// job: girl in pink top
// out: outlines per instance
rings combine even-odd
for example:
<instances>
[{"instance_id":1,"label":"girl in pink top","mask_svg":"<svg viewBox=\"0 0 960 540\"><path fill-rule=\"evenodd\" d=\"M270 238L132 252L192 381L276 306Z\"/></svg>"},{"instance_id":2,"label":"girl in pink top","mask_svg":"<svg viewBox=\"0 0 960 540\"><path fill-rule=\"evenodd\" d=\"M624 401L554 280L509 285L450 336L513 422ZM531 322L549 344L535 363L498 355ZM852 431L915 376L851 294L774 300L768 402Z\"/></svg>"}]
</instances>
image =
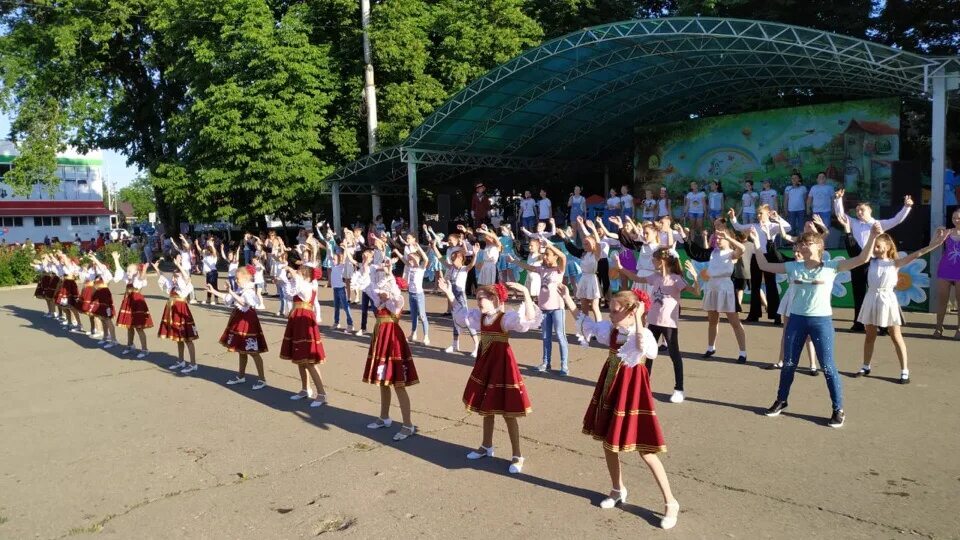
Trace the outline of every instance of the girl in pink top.
<instances>
[{"instance_id":1,"label":"girl in pink top","mask_svg":"<svg viewBox=\"0 0 960 540\"><path fill-rule=\"evenodd\" d=\"M699 296L700 290L696 271L691 260L687 260L684 267L694 285L687 284L678 258L668 248L659 248L653 253L654 273L646 277L642 277L620 266L618 260L612 263L620 272L635 283L644 283L650 287L652 303L647 316L649 329L658 342L662 335L667 344L669 353L673 364L675 377L675 389L670 399L671 403L682 403L684 399L683 374L682 358L679 347L678 328L681 292L689 291ZM647 358L646 363L647 373L652 373L653 359Z\"/></svg>"}]
</instances>

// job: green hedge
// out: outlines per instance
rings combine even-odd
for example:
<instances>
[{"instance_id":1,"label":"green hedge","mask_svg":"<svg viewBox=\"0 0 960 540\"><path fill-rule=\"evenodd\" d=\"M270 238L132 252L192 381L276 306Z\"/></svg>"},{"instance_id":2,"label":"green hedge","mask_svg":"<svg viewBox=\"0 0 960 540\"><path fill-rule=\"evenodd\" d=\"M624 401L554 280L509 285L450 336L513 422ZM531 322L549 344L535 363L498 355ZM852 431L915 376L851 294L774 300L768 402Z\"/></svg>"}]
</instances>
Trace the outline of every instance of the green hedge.
<instances>
[{"instance_id":1,"label":"green hedge","mask_svg":"<svg viewBox=\"0 0 960 540\"><path fill-rule=\"evenodd\" d=\"M29 284L36 282L38 274L32 267L33 260L42 254L58 250L62 251L72 257L79 259L81 254L77 246L55 244L48 248L44 246L35 253L25 249L12 249L0 251L0 287ZM113 264L112 252L120 252L120 262L123 267L133 263L140 263L140 255L122 244L107 244L96 252L97 258L112 268Z\"/></svg>"}]
</instances>

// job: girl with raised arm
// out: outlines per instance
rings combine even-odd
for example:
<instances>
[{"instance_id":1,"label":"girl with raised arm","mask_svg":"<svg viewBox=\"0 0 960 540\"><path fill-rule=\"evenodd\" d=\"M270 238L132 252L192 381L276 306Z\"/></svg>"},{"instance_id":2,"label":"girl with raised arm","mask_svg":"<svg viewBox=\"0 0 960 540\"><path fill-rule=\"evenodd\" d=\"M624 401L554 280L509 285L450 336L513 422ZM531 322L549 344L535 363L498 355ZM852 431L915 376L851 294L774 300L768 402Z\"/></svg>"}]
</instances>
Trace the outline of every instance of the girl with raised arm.
<instances>
[{"instance_id":1,"label":"girl with raised arm","mask_svg":"<svg viewBox=\"0 0 960 540\"><path fill-rule=\"evenodd\" d=\"M560 250L551 244L547 243L542 258L542 266L532 266L520 261L516 261L519 266L529 272L537 272L540 276L541 284L537 304L543 313L542 333L543 359L537 369L540 373L544 373L551 369L552 347L552 336L556 336L560 348L561 364L561 375L565 376L569 374L568 361L568 347L565 326L565 308L563 298L560 293L566 262L566 257Z\"/></svg>"},{"instance_id":2,"label":"girl with raised arm","mask_svg":"<svg viewBox=\"0 0 960 540\"><path fill-rule=\"evenodd\" d=\"M654 476L663 497L665 508L661 524L662 529L671 529L676 525L680 506L672 493L664 467L656 454L667 450L656 413L648 373L643 360L657 357L657 341L644 324L644 317L652 304L645 292L639 290L618 292L611 298L610 321L595 321L579 312L569 294L564 290L564 301L577 317L577 324L587 343L593 338L608 349L607 358L601 369L592 398L584 416L582 432L602 442L612 486L609 496L600 503L601 508L609 509L626 502L628 492L623 482L620 453L637 451Z\"/></svg>"},{"instance_id":3,"label":"girl with raised arm","mask_svg":"<svg viewBox=\"0 0 960 540\"><path fill-rule=\"evenodd\" d=\"M481 348L463 394L463 401L467 409L483 416L482 439L479 448L467 454L467 458L471 460L494 456L493 437L495 415L501 415L504 419L512 446L512 457L508 472L514 475L522 471L524 460L520 448L520 436L517 418L525 416L531 411L530 400L509 341L510 332L524 332L536 327L540 323L541 314L533 302L526 288L517 283L498 284L479 287L477 293L477 309L469 309L455 299L449 283L441 280L438 286L456 306L453 315L455 325L466 327L480 332ZM518 311L505 312L508 288L522 295L524 299L523 304Z\"/></svg>"},{"instance_id":4,"label":"girl with raised arm","mask_svg":"<svg viewBox=\"0 0 960 540\"><path fill-rule=\"evenodd\" d=\"M320 407L326 403L326 395L319 366L325 362L326 356L316 320L314 300L319 289L313 278L313 269L302 264L298 271L286 266L282 274L275 277L283 283L283 293L292 306L285 329L283 341L279 355L281 359L292 361L298 368L301 384L301 390L289 398L293 400L312 398L311 407ZM307 377L308 373L316 386L316 393L311 392Z\"/></svg>"},{"instance_id":5,"label":"girl with raised arm","mask_svg":"<svg viewBox=\"0 0 960 540\"><path fill-rule=\"evenodd\" d=\"M212 294L224 301L225 305L234 307L226 327L219 341L228 351L238 353L239 357L239 368L237 377L226 382L229 386L246 382L245 373L249 356L253 357L260 379L254 383L252 390L259 390L266 385L262 358L261 354L268 351L267 343L263 333L256 310L258 299L253 280L255 269L251 264L238 269L237 276L239 291L230 291L223 293L213 290ZM195 365L187 367L184 371L188 373L197 369ZM208 291L213 289L208 286Z\"/></svg>"},{"instance_id":6,"label":"girl with raised arm","mask_svg":"<svg viewBox=\"0 0 960 540\"><path fill-rule=\"evenodd\" d=\"M159 261L151 263L158 276L158 285L168 296L158 330L158 338L171 340L177 343L178 355L178 362L167 368L173 370L181 370L189 368L191 372L196 370L196 354L194 342L199 337L196 325L190 309L188 299L193 291L189 268L182 265L178 259L174 258L175 269L172 275L172 279L166 277L160 272ZM189 352L189 366L184 360L184 348Z\"/></svg>"},{"instance_id":7,"label":"girl with raised arm","mask_svg":"<svg viewBox=\"0 0 960 540\"><path fill-rule=\"evenodd\" d=\"M114 280L118 282L125 281L126 289L124 297L117 315L116 325L127 329L127 345L121 354L125 355L133 352L137 352L136 358L142 359L148 355L146 336L144 329L153 327L153 323L149 308L143 295L140 291L147 285L146 276L146 265L134 264L128 265L125 272L121 269L119 258L119 252L112 253L115 264ZM139 353L133 345L133 338L135 331L138 336L141 346Z\"/></svg>"},{"instance_id":8,"label":"girl with raised arm","mask_svg":"<svg viewBox=\"0 0 960 540\"><path fill-rule=\"evenodd\" d=\"M845 413L843 407L842 388L833 354L835 330L832 322L831 289L837 273L850 270L868 262L874 243L883 228L877 223L868 236L867 247L856 258L841 260L823 261L824 246L823 239L818 233L803 233L798 240L799 253L804 260L785 263L769 263L764 253L758 249L756 257L759 268L767 273L786 273L792 287L796 287L785 337L783 366L776 400L766 413L767 416L777 416L788 407L788 398L802 347L807 337L811 338L824 373L832 405L832 413L828 426L838 428L845 423ZM758 231L750 230L750 238L755 244L760 241Z\"/></svg>"},{"instance_id":9,"label":"girl with raised arm","mask_svg":"<svg viewBox=\"0 0 960 540\"><path fill-rule=\"evenodd\" d=\"M938 294L936 326L934 332L934 336L943 337L943 327L947 305L952 288L958 305L960 305L960 208L951 213L952 229L947 229L943 252L937 270L935 286ZM960 311L958 311L958 322L956 331L953 339L960 339Z\"/></svg>"}]
</instances>

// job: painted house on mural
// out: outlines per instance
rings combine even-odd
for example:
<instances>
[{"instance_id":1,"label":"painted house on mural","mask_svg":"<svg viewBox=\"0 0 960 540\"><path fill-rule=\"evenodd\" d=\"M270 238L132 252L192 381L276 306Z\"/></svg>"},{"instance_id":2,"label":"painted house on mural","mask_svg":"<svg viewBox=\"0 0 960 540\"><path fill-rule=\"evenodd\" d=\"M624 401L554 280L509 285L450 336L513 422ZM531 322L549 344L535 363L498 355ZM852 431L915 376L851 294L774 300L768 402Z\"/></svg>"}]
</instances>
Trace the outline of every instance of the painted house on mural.
<instances>
[{"instance_id":1,"label":"painted house on mural","mask_svg":"<svg viewBox=\"0 0 960 540\"><path fill-rule=\"evenodd\" d=\"M874 191L873 196L882 199L889 195L892 162L899 158L899 128L880 122L851 119L846 129L842 134L844 157L842 176L843 184L846 189L865 192L872 187Z\"/></svg>"},{"instance_id":2,"label":"painted house on mural","mask_svg":"<svg viewBox=\"0 0 960 540\"><path fill-rule=\"evenodd\" d=\"M16 195L11 187L3 182L4 175L11 170L17 151L14 145L8 141L0 140L0 232L8 244L22 242L29 239L36 244L42 243L46 237L63 242L74 242L78 234L82 241L89 241L102 232L108 233L115 226L116 215L105 207L103 200L104 186L102 171L103 159L100 150L81 155L71 148L57 157L57 175L60 180L59 185L51 191L40 185L36 185L27 196Z\"/></svg>"}]
</instances>

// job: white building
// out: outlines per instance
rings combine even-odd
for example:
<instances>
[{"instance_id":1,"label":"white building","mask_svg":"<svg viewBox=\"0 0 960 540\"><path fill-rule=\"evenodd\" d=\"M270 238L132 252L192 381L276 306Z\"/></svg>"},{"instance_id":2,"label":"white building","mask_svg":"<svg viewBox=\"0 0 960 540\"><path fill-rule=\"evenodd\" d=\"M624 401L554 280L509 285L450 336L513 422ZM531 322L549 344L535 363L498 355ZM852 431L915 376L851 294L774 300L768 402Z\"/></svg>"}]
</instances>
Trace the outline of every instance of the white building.
<instances>
[{"instance_id":1,"label":"white building","mask_svg":"<svg viewBox=\"0 0 960 540\"><path fill-rule=\"evenodd\" d=\"M22 242L28 239L39 245L48 237L53 241L74 242L78 234L82 241L91 241L101 232L109 233L117 221L117 216L103 205L104 184L102 173L103 160L101 151L95 151L82 155L71 149L57 156L57 175L60 179L60 185L50 193L42 185L36 185L28 196L15 195L13 189L3 182L4 175L11 170L12 163L17 154L15 146L8 141L0 140L0 228L3 234L0 239L5 239L8 244Z\"/></svg>"}]
</instances>

